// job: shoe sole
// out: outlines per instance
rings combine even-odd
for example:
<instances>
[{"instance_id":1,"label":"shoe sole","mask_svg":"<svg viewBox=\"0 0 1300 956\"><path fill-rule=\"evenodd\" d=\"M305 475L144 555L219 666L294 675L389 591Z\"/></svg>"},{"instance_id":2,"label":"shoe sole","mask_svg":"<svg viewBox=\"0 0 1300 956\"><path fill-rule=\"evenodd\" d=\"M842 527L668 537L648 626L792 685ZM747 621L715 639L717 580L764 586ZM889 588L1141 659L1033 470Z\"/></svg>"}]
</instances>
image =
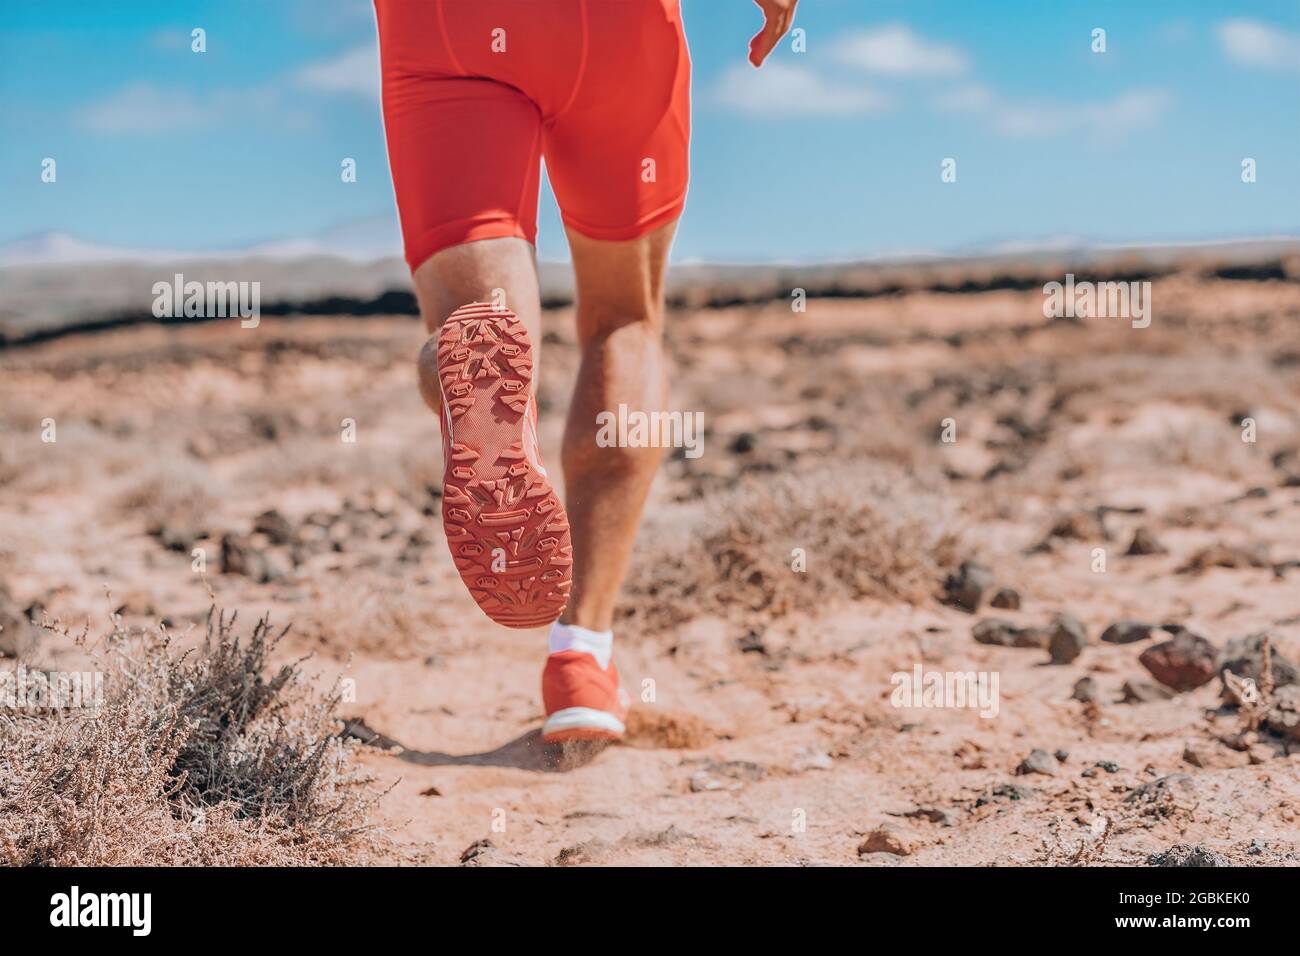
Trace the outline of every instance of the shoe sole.
<instances>
[{"instance_id":1,"label":"shoe sole","mask_svg":"<svg viewBox=\"0 0 1300 956\"><path fill-rule=\"evenodd\" d=\"M623 722L610 713L586 707L571 707L555 712L546 719L542 732L542 740L549 743L570 740L620 740L626 730Z\"/></svg>"},{"instance_id":2,"label":"shoe sole","mask_svg":"<svg viewBox=\"0 0 1300 956\"><path fill-rule=\"evenodd\" d=\"M476 303L457 308L439 331L437 358L445 419L451 419L453 438L444 474L442 515L447 541L459 574L476 602L489 618L507 627L530 628L549 624L559 617L567 603L572 577L572 550L568 518L546 476L524 453L524 430L529 427L533 354L525 327L510 310L494 310L490 304Z\"/></svg>"}]
</instances>

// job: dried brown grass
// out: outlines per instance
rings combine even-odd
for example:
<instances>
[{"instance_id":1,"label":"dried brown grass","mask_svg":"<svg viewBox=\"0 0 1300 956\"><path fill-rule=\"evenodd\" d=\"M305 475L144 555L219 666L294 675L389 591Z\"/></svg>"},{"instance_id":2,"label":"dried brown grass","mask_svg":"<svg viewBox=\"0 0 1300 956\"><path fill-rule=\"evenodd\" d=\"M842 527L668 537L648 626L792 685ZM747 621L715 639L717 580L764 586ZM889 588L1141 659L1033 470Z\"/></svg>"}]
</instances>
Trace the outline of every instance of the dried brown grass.
<instances>
[{"instance_id":1,"label":"dried brown grass","mask_svg":"<svg viewBox=\"0 0 1300 956\"><path fill-rule=\"evenodd\" d=\"M670 517L653 519L643 531L625 587L623 618L646 631L662 631L697 617L712 615L767 622L788 614L816 614L835 603L868 598L922 604L933 597L944 574L959 562L960 533L948 498L921 487L904 471L856 463L835 469L747 479L729 492L691 506L674 509ZM797 548L803 552L806 570L796 571Z\"/></svg>"},{"instance_id":2,"label":"dried brown grass","mask_svg":"<svg viewBox=\"0 0 1300 956\"><path fill-rule=\"evenodd\" d=\"M235 632L235 618L213 612L201 647L179 654L165 629L126 630L119 619L95 653L105 671L105 699L99 708L16 713L0 717L0 861L12 865L328 865L363 862L381 845L382 836L367 820L378 794L350 765L350 748L337 738L337 694L316 692L296 664L269 669L268 657L279 638L262 618L245 639Z\"/></svg>"}]
</instances>

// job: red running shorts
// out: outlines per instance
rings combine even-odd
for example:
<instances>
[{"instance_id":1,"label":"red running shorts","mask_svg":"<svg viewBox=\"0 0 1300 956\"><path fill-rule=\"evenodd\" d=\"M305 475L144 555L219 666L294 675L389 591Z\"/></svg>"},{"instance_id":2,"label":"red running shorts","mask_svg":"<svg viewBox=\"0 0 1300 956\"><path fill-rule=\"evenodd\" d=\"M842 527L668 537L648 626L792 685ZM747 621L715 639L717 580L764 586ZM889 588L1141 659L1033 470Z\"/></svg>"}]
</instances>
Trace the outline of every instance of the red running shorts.
<instances>
[{"instance_id":1,"label":"red running shorts","mask_svg":"<svg viewBox=\"0 0 1300 956\"><path fill-rule=\"evenodd\" d=\"M677 0L375 0L379 33L384 125L407 262L413 271L432 254L455 245L494 237L519 237L535 244L541 158L545 163L566 226L589 238L614 241L635 239L680 216L687 192L690 63Z\"/></svg>"}]
</instances>

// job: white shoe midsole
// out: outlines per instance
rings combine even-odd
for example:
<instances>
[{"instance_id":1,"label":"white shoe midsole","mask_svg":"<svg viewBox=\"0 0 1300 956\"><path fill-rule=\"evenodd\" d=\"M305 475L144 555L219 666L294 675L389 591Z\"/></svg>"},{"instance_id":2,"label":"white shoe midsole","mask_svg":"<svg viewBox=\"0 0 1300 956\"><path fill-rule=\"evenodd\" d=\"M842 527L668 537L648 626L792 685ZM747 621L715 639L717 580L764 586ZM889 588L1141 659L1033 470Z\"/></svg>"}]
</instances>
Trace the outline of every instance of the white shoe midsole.
<instances>
[{"instance_id":1,"label":"white shoe midsole","mask_svg":"<svg viewBox=\"0 0 1300 956\"><path fill-rule=\"evenodd\" d=\"M622 735L625 729L624 723L610 713L588 707L570 707L558 711L548 717L544 723L543 735L564 730L579 729L599 729Z\"/></svg>"}]
</instances>

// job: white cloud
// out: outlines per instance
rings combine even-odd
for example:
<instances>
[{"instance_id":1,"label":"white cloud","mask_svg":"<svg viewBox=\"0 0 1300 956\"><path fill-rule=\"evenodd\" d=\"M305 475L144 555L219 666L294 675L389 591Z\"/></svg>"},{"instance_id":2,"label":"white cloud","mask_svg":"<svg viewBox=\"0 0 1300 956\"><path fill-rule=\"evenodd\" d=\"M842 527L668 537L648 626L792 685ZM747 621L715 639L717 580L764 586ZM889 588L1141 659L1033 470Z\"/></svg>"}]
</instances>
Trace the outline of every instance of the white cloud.
<instances>
[{"instance_id":1,"label":"white cloud","mask_svg":"<svg viewBox=\"0 0 1300 956\"><path fill-rule=\"evenodd\" d=\"M805 67L769 62L758 71L747 65L736 64L723 74L714 92L714 98L717 102L743 112L766 115L814 115L863 113L884 110L893 104L885 94L861 85L836 85Z\"/></svg>"},{"instance_id":2,"label":"white cloud","mask_svg":"<svg viewBox=\"0 0 1300 956\"><path fill-rule=\"evenodd\" d=\"M321 92L351 94L376 99L380 98L380 75L379 56L377 44L372 43L348 51L334 58L305 65L295 73L294 80L300 87Z\"/></svg>"},{"instance_id":3,"label":"white cloud","mask_svg":"<svg viewBox=\"0 0 1300 956\"><path fill-rule=\"evenodd\" d=\"M1088 113L1087 122L1101 126L1118 127L1124 129L1136 128L1155 121L1172 104L1172 97L1163 90L1142 90L1124 93L1107 104L1086 108Z\"/></svg>"},{"instance_id":4,"label":"white cloud","mask_svg":"<svg viewBox=\"0 0 1300 956\"><path fill-rule=\"evenodd\" d=\"M223 124L271 123L279 127L305 129L314 127L316 120L306 99L291 88L333 94L355 95L378 100L380 95L378 48L374 42L348 51L332 59L306 64L291 75L291 85L279 81L262 86L226 88L201 93L143 83L131 84L81 109L73 118L78 125L95 132L113 134L142 134L216 127ZM164 45L180 37L188 42L185 34L161 31L151 38L155 45Z\"/></svg>"},{"instance_id":5,"label":"white cloud","mask_svg":"<svg viewBox=\"0 0 1300 956\"><path fill-rule=\"evenodd\" d=\"M133 84L83 109L76 118L79 125L96 132L109 133L145 133L166 130L188 129L203 125L208 118L208 110L190 93L178 90L164 90L148 84Z\"/></svg>"},{"instance_id":6,"label":"white cloud","mask_svg":"<svg viewBox=\"0 0 1300 956\"><path fill-rule=\"evenodd\" d=\"M162 88L146 83L129 85L82 109L73 117L76 124L97 133L114 134L146 134L264 123L270 123L280 128L310 129L315 123L313 116L288 101L276 86L223 89L200 94L184 90Z\"/></svg>"},{"instance_id":7,"label":"white cloud","mask_svg":"<svg viewBox=\"0 0 1300 956\"><path fill-rule=\"evenodd\" d=\"M835 46L834 54L842 62L872 73L894 76L953 76L965 74L969 65L964 52L957 47L928 42L914 33L905 25L898 24L848 35Z\"/></svg>"},{"instance_id":8,"label":"white cloud","mask_svg":"<svg viewBox=\"0 0 1300 956\"><path fill-rule=\"evenodd\" d=\"M979 112L989 108L996 102L995 94L987 87L977 84L966 84L936 95L932 101L935 108L946 111L967 112Z\"/></svg>"},{"instance_id":9,"label":"white cloud","mask_svg":"<svg viewBox=\"0 0 1300 956\"><path fill-rule=\"evenodd\" d=\"M1166 92L1158 90L1137 90L1124 93L1108 101L1083 104L1047 101L1016 101L1003 98L989 88L976 84L966 84L938 94L929 103L936 110L986 116L996 131L1015 137L1041 137L1081 131L1100 136L1119 134L1155 122L1172 101Z\"/></svg>"},{"instance_id":10,"label":"white cloud","mask_svg":"<svg viewBox=\"0 0 1300 956\"><path fill-rule=\"evenodd\" d=\"M1221 22L1217 28L1218 37L1226 55L1231 59L1250 66L1272 69L1300 70L1300 36L1256 21L1240 19Z\"/></svg>"},{"instance_id":11,"label":"white cloud","mask_svg":"<svg viewBox=\"0 0 1300 956\"><path fill-rule=\"evenodd\" d=\"M1070 132L1085 132L1100 136L1109 136L1129 131L1155 122L1171 101L1164 91L1151 90L1126 92L1107 102L1088 104L1028 104L998 103L993 108L994 127L1009 136L1026 137L1047 136Z\"/></svg>"}]
</instances>

